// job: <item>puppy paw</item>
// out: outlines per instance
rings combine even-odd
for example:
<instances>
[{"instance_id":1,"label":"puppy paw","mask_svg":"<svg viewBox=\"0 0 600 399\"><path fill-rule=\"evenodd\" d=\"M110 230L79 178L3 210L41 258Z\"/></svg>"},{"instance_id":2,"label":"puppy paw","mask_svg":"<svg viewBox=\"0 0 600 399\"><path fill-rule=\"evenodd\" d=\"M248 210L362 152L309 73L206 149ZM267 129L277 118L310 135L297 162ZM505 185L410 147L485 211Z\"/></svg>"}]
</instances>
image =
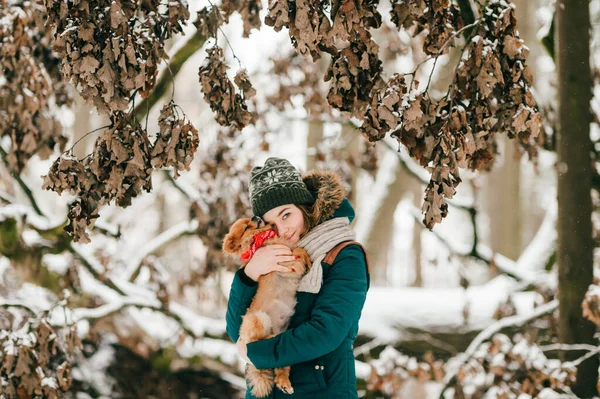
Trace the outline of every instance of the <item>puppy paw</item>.
<instances>
[{"instance_id":1,"label":"puppy paw","mask_svg":"<svg viewBox=\"0 0 600 399\"><path fill-rule=\"evenodd\" d=\"M280 378L276 377L275 382L276 386L282 391L287 394L293 394L294 390L288 378Z\"/></svg>"},{"instance_id":2,"label":"puppy paw","mask_svg":"<svg viewBox=\"0 0 600 399\"><path fill-rule=\"evenodd\" d=\"M293 394L294 390L291 384L289 377L291 368L288 366L281 368L277 368L274 370L275 374L274 382L277 387L282 391L287 394Z\"/></svg>"}]
</instances>

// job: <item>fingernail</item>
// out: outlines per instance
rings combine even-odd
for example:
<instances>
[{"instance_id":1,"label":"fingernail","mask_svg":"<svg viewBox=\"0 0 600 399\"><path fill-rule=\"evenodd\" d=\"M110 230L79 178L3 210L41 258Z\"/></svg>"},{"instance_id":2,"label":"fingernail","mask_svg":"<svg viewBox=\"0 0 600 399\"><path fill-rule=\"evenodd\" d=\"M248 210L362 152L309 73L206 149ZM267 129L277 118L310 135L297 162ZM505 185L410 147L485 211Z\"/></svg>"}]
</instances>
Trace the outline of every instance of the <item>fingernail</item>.
<instances>
[{"instance_id":1,"label":"fingernail","mask_svg":"<svg viewBox=\"0 0 600 399\"><path fill-rule=\"evenodd\" d=\"M299 256L295 256L296 259L299 259Z\"/></svg>"},{"instance_id":2,"label":"fingernail","mask_svg":"<svg viewBox=\"0 0 600 399\"><path fill-rule=\"evenodd\" d=\"M295 272L295 269L293 268L291 268L291 272Z\"/></svg>"}]
</instances>

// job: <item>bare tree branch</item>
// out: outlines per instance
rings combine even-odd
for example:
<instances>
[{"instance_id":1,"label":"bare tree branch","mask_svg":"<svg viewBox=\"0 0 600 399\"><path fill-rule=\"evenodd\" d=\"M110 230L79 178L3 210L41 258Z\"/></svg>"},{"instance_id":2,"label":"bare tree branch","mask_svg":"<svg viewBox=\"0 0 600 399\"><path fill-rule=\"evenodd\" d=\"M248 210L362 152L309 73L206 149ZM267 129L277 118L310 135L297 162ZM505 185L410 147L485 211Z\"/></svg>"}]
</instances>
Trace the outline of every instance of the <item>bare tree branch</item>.
<instances>
[{"instance_id":1,"label":"bare tree branch","mask_svg":"<svg viewBox=\"0 0 600 399\"><path fill-rule=\"evenodd\" d=\"M207 39L198 30L171 58L167 67L164 71L149 97L142 100L135 108L133 112L138 121L141 121L144 117L164 95L168 86L173 83L175 77L179 72L187 60L199 50L203 46Z\"/></svg>"},{"instance_id":2,"label":"bare tree branch","mask_svg":"<svg viewBox=\"0 0 600 399\"><path fill-rule=\"evenodd\" d=\"M9 166L7 159L7 154L0 144L0 154L2 155L2 159L6 167L10 174L18 183L21 188L29 199L32 206L38 215L45 216L41 209L39 208L31 190L28 186L22 179L20 175Z\"/></svg>"}]
</instances>

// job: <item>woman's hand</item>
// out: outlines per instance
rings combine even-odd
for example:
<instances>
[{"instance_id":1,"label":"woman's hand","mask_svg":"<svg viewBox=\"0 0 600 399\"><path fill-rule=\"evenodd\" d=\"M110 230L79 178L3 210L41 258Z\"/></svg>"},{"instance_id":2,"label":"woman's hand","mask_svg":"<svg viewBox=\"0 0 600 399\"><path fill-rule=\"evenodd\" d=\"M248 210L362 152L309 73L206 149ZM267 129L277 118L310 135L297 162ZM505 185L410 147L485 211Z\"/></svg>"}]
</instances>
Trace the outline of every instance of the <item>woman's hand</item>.
<instances>
[{"instance_id":1,"label":"woman's hand","mask_svg":"<svg viewBox=\"0 0 600 399\"><path fill-rule=\"evenodd\" d=\"M273 271L288 272L292 272L289 268L279 265L280 262L293 261L296 259L289 247L282 244L274 244L261 247L257 250L244 269L245 274L254 281L257 281L259 277Z\"/></svg>"},{"instance_id":2,"label":"woman's hand","mask_svg":"<svg viewBox=\"0 0 600 399\"><path fill-rule=\"evenodd\" d=\"M236 346L241 356L247 363L252 364L252 363L247 356L247 346L245 341L243 341L241 337L240 337L236 343Z\"/></svg>"}]
</instances>

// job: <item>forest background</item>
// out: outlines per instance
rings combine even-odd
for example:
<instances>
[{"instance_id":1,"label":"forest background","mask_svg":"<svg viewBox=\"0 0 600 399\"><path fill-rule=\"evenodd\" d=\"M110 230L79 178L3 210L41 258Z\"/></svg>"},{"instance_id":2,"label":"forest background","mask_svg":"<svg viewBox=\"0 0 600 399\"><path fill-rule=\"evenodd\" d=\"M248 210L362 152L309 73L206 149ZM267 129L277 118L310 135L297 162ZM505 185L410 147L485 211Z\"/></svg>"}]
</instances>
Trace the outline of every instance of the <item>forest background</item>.
<instances>
[{"instance_id":1,"label":"forest background","mask_svg":"<svg viewBox=\"0 0 600 399\"><path fill-rule=\"evenodd\" d=\"M358 214L353 226L369 254L372 276L355 349L359 396L367 398L595 397L598 393L600 291L593 274L598 274L599 130L598 78L600 1L497 0L295 1L161 1L0 1L0 395L7 397L90 398L145 397L231 398L244 394L243 362L225 332L224 314L230 282L240 262L222 255L221 242L233 220L250 214L246 182L251 168L273 155L286 158L303 171L324 167L339 172Z\"/></svg>"}]
</instances>

